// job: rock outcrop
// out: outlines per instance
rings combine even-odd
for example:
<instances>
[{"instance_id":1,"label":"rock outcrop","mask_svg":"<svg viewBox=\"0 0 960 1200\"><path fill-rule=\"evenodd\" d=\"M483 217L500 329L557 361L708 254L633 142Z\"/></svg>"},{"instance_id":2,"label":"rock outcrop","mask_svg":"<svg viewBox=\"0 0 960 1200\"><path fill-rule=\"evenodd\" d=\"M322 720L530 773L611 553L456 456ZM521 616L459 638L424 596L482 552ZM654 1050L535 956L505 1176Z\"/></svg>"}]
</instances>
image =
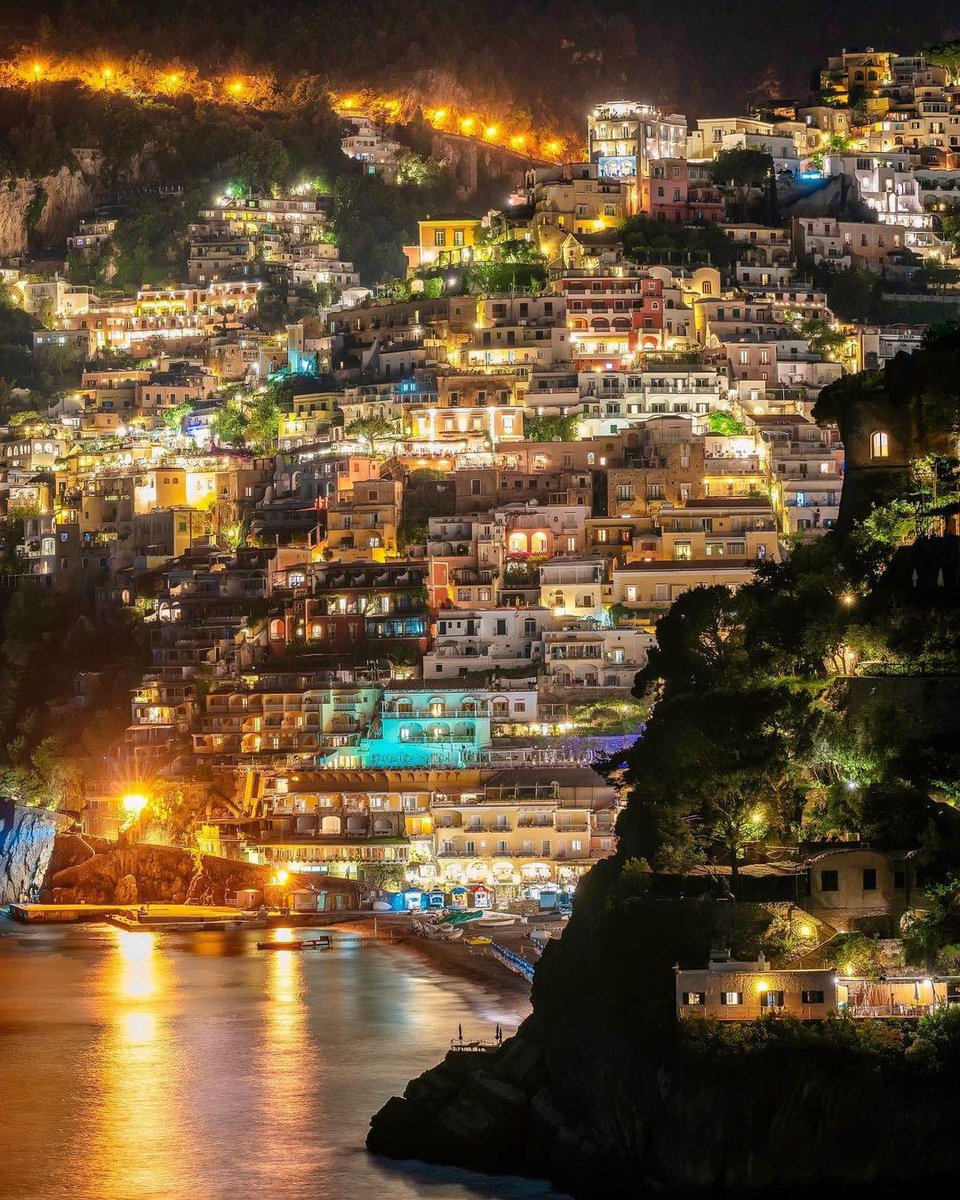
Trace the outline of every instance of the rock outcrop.
<instances>
[{"instance_id":1,"label":"rock outcrop","mask_svg":"<svg viewBox=\"0 0 960 1200\"><path fill-rule=\"evenodd\" d=\"M409 1083L403 1097L393 1097L374 1118L367 1143L369 1150L394 1158L417 1158L487 1172L521 1174L549 1179L555 1187L585 1200L642 1194L646 1190L677 1194L774 1191L785 1195L828 1184L855 1194L946 1183L960 1172L960 1144L951 1131L960 1085L955 1078L926 1084L876 1079L869 1070L832 1072L827 1064L792 1064L792 1070L756 1069L753 1063L717 1072L708 1065L670 1070L658 1065L636 1073L626 1086L604 1092L603 1129L589 1101L573 1112L554 1086L535 1028L524 1027L495 1054L451 1052L441 1064Z\"/></svg>"},{"instance_id":2,"label":"rock outcrop","mask_svg":"<svg viewBox=\"0 0 960 1200\"><path fill-rule=\"evenodd\" d=\"M23 178L8 180L0 184L0 257L26 254L31 235L42 248L61 245L79 217L93 208L101 198L97 177L64 167L55 173L38 180Z\"/></svg>"},{"instance_id":3,"label":"rock outcrop","mask_svg":"<svg viewBox=\"0 0 960 1200\"><path fill-rule=\"evenodd\" d=\"M548 944L533 982L533 1016L495 1053L450 1053L441 1065L414 1080L375 1115L366 1145L374 1153L547 1179L560 1190L586 1200L655 1192L805 1194L820 1186L866 1196L941 1184L960 1173L960 1141L950 1132L960 1093L957 1071L918 1071L894 1055L884 1060L820 1048L788 1038L762 1053L718 1053L681 1037L674 1016L674 965L680 947L685 961L706 961L711 945L724 945L737 959L764 928L759 906L704 900L658 900L627 891L615 862L607 860L582 883L574 916L561 939Z\"/></svg>"},{"instance_id":4,"label":"rock outcrop","mask_svg":"<svg viewBox=\"0 0 960 1200\"><path fill-rule=\"evenodd\" d=\"M274 868L214 856L173 846L89 838L69 833L59 839L44 883L43 898L62 903L141 903L146 902L223 904L226 895L248 887L262 889L269 884ZM349 895L348 904L354 906L356 887L348 881L324 878L323 888L331 892L341 891Z\"/></svg>"},{"instance_id":5,"label":"rock outcrop","mask_svg":"<svg viewBox=\"0 0 960 1200\"><path fill-rule=\"evenodd\" d=\"M68 819L44 809L18 806L5 799L0 799L0 904L35 899L48 868L58 831L70 824Z\"/></svg>"}]
</instances>

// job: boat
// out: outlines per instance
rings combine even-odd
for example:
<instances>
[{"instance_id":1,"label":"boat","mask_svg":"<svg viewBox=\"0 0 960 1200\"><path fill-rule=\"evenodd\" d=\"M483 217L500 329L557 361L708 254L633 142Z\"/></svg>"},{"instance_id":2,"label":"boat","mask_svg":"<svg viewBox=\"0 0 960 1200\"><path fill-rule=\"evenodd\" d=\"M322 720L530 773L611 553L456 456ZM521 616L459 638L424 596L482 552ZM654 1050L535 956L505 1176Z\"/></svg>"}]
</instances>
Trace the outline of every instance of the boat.
<instances>
[{"instance_id":1,"label":"boat","mask_svg":"<svg viewBox=\"0 0 960 1200\"><path fill-rule=\"evenodd\" d=\"M490 937L482 936L473 936L465 939L466 944L473 946L488 946L492 944L492 940Z\"/></svg>"},{"instance_id":2,"label":"boat","mask_svg":"<svg viewBox=\"0 0 960 1200\"><path fill-rule=\"evenodd\" d=\"M463 931L462 927L454 926L425 925L422 930L422 935L430 940L437 940L450 941L458 939L463 936Z\"/></svg>"},{"instance_id":3,"label":"boat","mask_svg":"<svg viewBox=\"0 0 960 1200\"><path fill-rule=\"evenodd\" d=\"M438 924L459 926L478 921L484 916L484 910L480 909L472 910L455 910L446 914L439 920Z\"/></svg>"},{"instance_id":4,"label":"boat","mask_svg":"<svg viewBox=\"0 0 960 1200\"><path fill-rule=\"evenodd\" d=\"M497 911L489 911L481 916L476 923L478 928L485 929L494 929L509 926L514 924L519 920L519 915L513 913Z\"/></svg>"}]
</instances>

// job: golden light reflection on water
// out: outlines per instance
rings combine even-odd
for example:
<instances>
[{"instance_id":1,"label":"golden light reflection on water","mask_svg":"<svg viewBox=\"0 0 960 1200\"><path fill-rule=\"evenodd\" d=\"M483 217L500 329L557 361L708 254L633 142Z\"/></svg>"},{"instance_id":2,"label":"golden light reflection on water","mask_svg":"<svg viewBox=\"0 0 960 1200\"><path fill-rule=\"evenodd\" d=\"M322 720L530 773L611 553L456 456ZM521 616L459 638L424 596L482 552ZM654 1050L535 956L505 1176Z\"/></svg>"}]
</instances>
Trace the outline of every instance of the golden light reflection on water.
<instances>
[{"instance_id":1,"label":"golden light reflection on water","mask_svg":"<svg viewBox=\"0 0 960 1200\"><path fill-rule=\"evenodd\" d=\"M407 1080L438 1060L461 1021L467 1034L488 1037L497 1019L509 1026L526 1013L479 988L440 974L404 948L339 946L330 952L256 948L263 935L127 933L107 928L71 930L35 941L58 946L62 952L42 954L24 948L0 953L0 996L15 1020L0 1032L0 1095L15 1096L26 1118L0 1124L0 1196L39 1200L242 1200L249 1196L274 1200L405 1200L428 1193L437 1200L465 1200L480 1193L452 1184L424 1188L368 1159L361 1150L370 1115ZM310 938L311 932L297 930L283 936Z\"/></svg>"},{"instance_id":2,"label":"golden light reflection on water","mask_svg":"<svg viewBox=\"0 0 960 1200\"><path fill-rule=\"evenodd\" d=\"M127 1000L147 999L156 993L157 986L154 957L156 933L133 933L116 929L117 948L121 959L117 980L117 990L121 998Z\"/></svg>"},{"instance_id":3,"label":"golden light reflection on water","mask_svg":"<svg viewBox=\"0 0 960 1200\"><path fill-rule=\"evenodd\" d=\"M324 1063L310 1028L310 991L316 984L319 962L318 952L283 949L269 952L266 964L265 985L266 1016L257 1071L262 1118L277 1131L276 1146L281 1147L297 1140L304 1120L320 1124L324 1118L318 1083L324 1073ZM307 1195L328 1158L328 1149L315 1145L293 1161L281 1150L274 1162L269 1146L263 1154L261 1173L265 1182L278 1171L282 1172L291 1195ZM276 929L274 941L293 941L292 930Z\"/></svg>"},{"instance_id":4,"label":"golden light reflection on water","mask_svg":"<svg viewBox=\"0 0 960 1200\"><path fill-rule=\"evenodd\" d=\"M92 1107L88 1167L96 1181L96 1194L105 1196L158 1197L177 1195L182 1187L182 1144L178 1116L180 1064L175 1041L168 1030L171 983L169 958L157 944L157 934L114 930L114 951L104 959L99 988L105 1020L96 1058L97 1103Z\"/></svg>"}]
</instances>

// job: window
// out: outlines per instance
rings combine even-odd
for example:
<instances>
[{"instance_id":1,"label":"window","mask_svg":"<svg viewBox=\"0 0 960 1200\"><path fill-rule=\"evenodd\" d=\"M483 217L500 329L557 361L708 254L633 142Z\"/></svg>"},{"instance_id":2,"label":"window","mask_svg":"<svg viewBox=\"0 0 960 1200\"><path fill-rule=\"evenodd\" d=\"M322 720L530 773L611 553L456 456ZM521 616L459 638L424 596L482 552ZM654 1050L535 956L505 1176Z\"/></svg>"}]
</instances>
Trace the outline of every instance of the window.
<instances>
[{"instance_id":1,"label":"window","mask_svg":"<svg viewBox=\"0 0 960 1200\"><path fill-rule=\"evenodd\" d=\"M678 561L690 561L692 557L692 544L688 541L677 541L674 546L674 559Z\"/></svg>"},{"instance_id":2,"label":"window","mask_svg":"<svg viewBox=\"0 0 960 1200\"><path fill-rule=\"evenodd\" d=\"M701 992L683 992L683 1006L704 1006L705 1002L705 995Z\"/></svg>"},{"instance_id":3,"label":"window","mask_svg":"<svg viewBox=\"0 0 960 1200\"><path fill-rule=\"evenodd\" d=\"M862 891L877 891L877 872L875 868L865 868L862 872Z\"/></svg>"},{"instance_id":4,"label":"window","mask_svg":"<svg viewBox=\"0 0 960 1200\"><path fill-rule=\"evenodd\" d=\"M720 1004L726 1006L735 1006L742 1005L743 1001L743 994L739 992L720 992Z\"/></svg>"},{"instance_id":5,"label":"window","mask_svg":"<svg viewBox=\"0 0 960 1200\"><path fill-rule=\"evenodd\" d=\"M467 840L465 843L465 849L466 853L471 855L476 853L476 845L475 841L471 840Z\"/></svg>"},{"instance_id":6,"label":"window","mask_svg":"<svg viewBox=\"0 0 960 1200\"><path fill-rule=\"evenodd\" d=\"M434 232L434 245L437 247L442 247L446 245L446 231L439 229Z\"/></svg>"},{"instance_id":7,"label":"window","mask_svg":"<svg viewBox=\"0 0 960 1200\"><path fill-rule=\"evenodd\" d=\"M761 1007L766 1008L780 1008L784 1007L784 991L778 991L768 990L762 994L761 1003Z\"/></svg>"},{"instance_id":8,"label":"window","mask_svg":"<svg viewBox=\"0 0 960 1200\"><path fill-rule=\"evenodd\" d=\"M835 892L839 891L838 870L822 870L820 873L820 890L823 892Z\"/></svg>"},{"instance_id":9,"label":"window","mask_svg":"<svg viewBox=\"0 0 960 1200\"><path fill-rule=\"evenodd\" d=\"M670 601L670 593L669 584L655 584L655 601Z\"/></svg>"},{"instance_id":10,"label":"window","mask_svg":"<svg viewBox=\"0 0 960 1200\"><path fill-rule=\"evenodd\" d=\"M462 247L465 243L465 231L461 229L454 230L453 241L454 246Z\"/></svg>"},{"instance_id":11,"label":"window","mask_svg":"<svg viewBox=\"0 0 960 1200\"><path fill-rule=\"evenodd\" d=\"M801 1000L803 1004L824 1004L824 992L821 990L803 990L801 993Z\"/></svg>"},{"instance_id":12,"label":"window","mask_svg":"<svg viewBox=\"0 0 960 1200\"><path fill-rule=\"evenodd\" d=\"M870 443L870 455L872 459L887 458L889 455L888 435L884 432L880 431L876 431L871 434Z\"/></svg>"},{"instance_id":13,"label":"window","mask_svg":"<svg viewBox=\"0 0 960 1200\"><path fill-rule=\"evenodd\" d=\"M905 870L895 870L893 874L893 885L895 890L903 890L905 887L906 879Z\"/></svg>"}]
</instances>

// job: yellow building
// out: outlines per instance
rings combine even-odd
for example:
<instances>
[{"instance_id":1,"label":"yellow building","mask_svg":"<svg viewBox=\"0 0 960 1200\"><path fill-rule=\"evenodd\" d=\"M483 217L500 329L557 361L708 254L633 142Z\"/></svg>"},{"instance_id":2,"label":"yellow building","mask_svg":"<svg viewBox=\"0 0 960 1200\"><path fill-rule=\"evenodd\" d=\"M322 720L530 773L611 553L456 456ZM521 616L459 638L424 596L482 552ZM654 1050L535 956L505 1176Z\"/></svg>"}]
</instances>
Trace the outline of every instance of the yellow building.
<instances>
[{"instance_id":1,"label":"yellow building","mask_svg":"<svg viewBox=\"0 0 960 1200\"><path fill-rule=\"evenodd\" d=\"M153 509L180 506L188 506L192 508L212 508L216 499L216 471L181 468L154 467L140 472L135 490L135 513L149 512Z\"/></svg>"},{"instance_id":2,"label":"yellow building","mask_svg":"<svg viewBox=\"0 0 960 1200\"><path fill-rule=\"evenodd\" d=\"M320 550L329 551L337 562L382 562L397 555L397 531L400 520L402 485L399 481L373 479L355 483L350 490L330 498L328 505L326 538Z\"/></svg>"},{"instance_id":3,"label":"yellow building","mask_svg":"<svg viewBox=\"0 0 960 1200\"><path fill-rule=\"evenodd\" d=\"M480 219L467 216L439 216L418 221L419 236L417 245L403 247L408 263L408 269L411 274L419 269L435 266L456 265L470 259L481 223Z\"/></svg>"},{"instance_id":4,"label":"yellow building","mask_svg":"<svg viewBox=\"0 0 960 1200\"><path fill-rule=\"evenodd\" d=\"M541 887L571 888L589 867L615 850L614 827L619 803L616 790L589 768L526 767L495 772L476 791L432 798L431 809L434 824L435 862L420 866L418 881L424 886L472 886L480 884L494 889L499 903L534 894Z\"/></svg>"}]
</instances>

